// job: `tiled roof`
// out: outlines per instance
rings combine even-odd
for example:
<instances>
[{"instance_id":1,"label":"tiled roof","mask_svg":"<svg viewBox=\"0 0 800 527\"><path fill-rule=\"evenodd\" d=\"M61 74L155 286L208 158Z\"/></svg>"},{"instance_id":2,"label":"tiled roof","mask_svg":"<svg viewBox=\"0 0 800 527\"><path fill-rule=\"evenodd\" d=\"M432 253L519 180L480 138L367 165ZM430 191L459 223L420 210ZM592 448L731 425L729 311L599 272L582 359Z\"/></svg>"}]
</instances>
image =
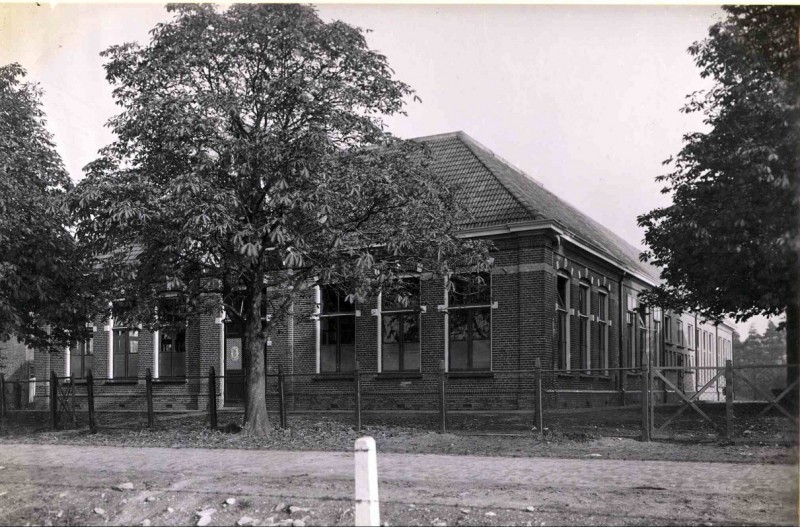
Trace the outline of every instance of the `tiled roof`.
<instances>
[{"instance_id":1,"label":"tiled roof","mask_svg":"<svg viewBox=\"0 0 800 527\"><path fill-rule=\"evenodd\" d=\"M457 194L473 214L473 220L464 228L497 226L524 221L546 219L556 221L573 237L585 245L621 263L624 268L644 275L654 281L659 282L659 269L639 260L639 250L608 229L543 187L540 183L499 157L463 132L459 132L416 138L429 146L433 157L433 169L457 189Z\"/></svg>"}]
</instances>

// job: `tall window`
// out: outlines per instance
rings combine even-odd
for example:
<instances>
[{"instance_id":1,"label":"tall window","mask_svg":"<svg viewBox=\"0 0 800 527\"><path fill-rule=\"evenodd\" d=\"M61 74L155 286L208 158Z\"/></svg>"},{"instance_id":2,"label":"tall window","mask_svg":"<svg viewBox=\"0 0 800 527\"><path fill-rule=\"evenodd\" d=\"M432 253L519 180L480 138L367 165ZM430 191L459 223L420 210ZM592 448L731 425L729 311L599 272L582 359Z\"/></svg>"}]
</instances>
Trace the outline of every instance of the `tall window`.
<instances>
[{"instance_id":1,"label":"tall window","mask_svg":"<svg viewBox=\"0 0 800 527\"><path fill-rule=\"evenodd\" d=\"M678 322L677 343L678 346L684 346L684 335L683 322L679 318Z\"/></svg>"},{"instance_id":2,"label":"tall window","mask_svg":"<svg viewBox=\"0 0 800 527\"><path fill-rule=\"evenodd\" d=\"M598 296L598 310L597 317L598 339L598 359L607 376L608 373L609 362L608 351L608 326L609 322L608 313L608 294L603 291L599 291Z\"/></svg>"},{"instance_id":3,"label":"tall window","mask_svg":"<svg viewBox=\"0 0 800 527\"><path fill-rule=\"evenodd\" d=\"M163 329L159 330L158 363L158 377L163 378L180 378L185 377L186 369L186 327L182 300L177 298L163 299L159 304L158 317Z\"/></svg>"},{"instance_id":4,"label":"tall window","mask_svg":"<svg viewBox=\"0 0 800 527\"><path fill-rule=\"evenodd\" d=\"M689 324L688 327L687 334L688 346L689 350L694 348L694 329L693 325Z\"/></svg>"},{"instance_id":5,"label":"tall window","mask_svg":"<svg viewBox=\"0 0 800 527\"><path fill-rule=\"evenodd\" d=\"M454 287L448 294L449 344L449 371L487 371L491 369L491 281L489 273L482 273L477 277L453 277L451 281Z\"/></svg>"},{"instance_id":6,"label":"tall window","mask_svg":"<svg viewBox=\"0 0 800 527\"><path fill-rule=\"evenodd\" d=\"M588 285L581 283L579 287L578 304L579 347L581 367L587 370L591 367L590 361L589 338L590 290Z\"/></svg>"},{"instance_id":7,"label":"tall window","mask_svg":"<svg viewBox=\"0 0 800 527\"><path fill-rule=\"evenodd\" d=\"M381 365L382 371L420 371L419 291L420 283L418 278L408 278L403 280L402 287L403 291L382 294L381 329ZM403 297L407 302L402 302Z\"/></svg>"},{"instance_id":8,"label":"tall window","mask_svg":"<svg viewBox=\"0 0 800 527\"><path fill-rule=\"evenodd\" d=\"M626 315L626 327L628 339L628 367L633 368L638 366L636 351L636 331L634 321L635 323L635 313L629 311Z\"/></svg>"},{"instance_id":9,"label":"tall window","mask_svg":"<svg viewBox=\"0 0 800 527\"><path fill-rule=\"evenodd\" d=\"M113 377L135 379L138 374L138 355L139 333L138 329L120 328L113 330Z\"/></svg>"},{"instance_id":10,"label":"tall window","mask_svg":"<svg viewBox=\"0 0 800 527\"><path fill-rule=\"evenodd\" d=\"M661 331L662 311L660 307L653 307L652 313L653 327L653 348L652 352L653 358L653 363L657 365L666 365L666 352L662 345Z\"/></svg>"},{"instance_id":11,"label":"tall window","mask_svg":"<svg viewBox=\"0 0 800 527\"><path fill-rule=\"evenodd\" d=\"M335 286L326 285L321 288L320 321L320 371L325 373L340 372L350 372L354 370L355 362L355 304L346 300L347 295Z\"/></svg>"},{"instance_id":12,"label":"tall window","mask_svg":"<svg viewBox=\"0 0 800 527\"><path fill-rule=\"evenodd\" d=\"M92 369L94 352L93 347L93 336L88 337L73 344L70 348L70 374L75 379L82 379L86 377L90 369Z\"/></svg>"},{"instance_id":13,"label":"tall window","mask_svg":"<svg viewBox=\"0 0 800 527\"><path fill-rule=\"evenodd\" d=\"M668 343L672 343L672 318L669 316L664 316L664 321L665 341Z\"/></svg>"},{"instance_id":14,"label":"tall window","mask_svg":"<svg viewBox=\"0 0 800 527\"><path fill-rule=\"evenodd\" d=\"M556 293L557 291L556 312L556 333L557 365L557 369L570 369L569 360L568 340L569 330L569 319L568 315L569 303L569 278L558 274Z\"/></svg>"}]
</instances>

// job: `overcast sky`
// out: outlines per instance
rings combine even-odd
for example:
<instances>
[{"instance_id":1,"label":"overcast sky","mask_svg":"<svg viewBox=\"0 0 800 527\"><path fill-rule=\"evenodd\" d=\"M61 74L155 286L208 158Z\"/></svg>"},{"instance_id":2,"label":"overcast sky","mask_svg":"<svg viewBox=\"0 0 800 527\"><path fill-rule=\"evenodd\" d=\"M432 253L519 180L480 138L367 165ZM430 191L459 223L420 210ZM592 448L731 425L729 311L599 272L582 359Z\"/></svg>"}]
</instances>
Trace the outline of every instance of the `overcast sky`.
<instances>
[{"instance_id":1,"label":"overcast sky","mask_svg":"<svg viewBox=\"0 0 800 527\"><path fill-rule=\"evenodd\" d=\"M398 78L414 87L422 103L409 103L407 117L389 118L390 131L403 138L462 130L639 248L644 234L636 225L636 216L669 202L653 179L664 171L660 162L679 151L683 134L702 128L701 118L679 113L687 94L707 86L686 51L691 42L705 38L709 26L721 15L717 6L516 6L321 5L319 14L326 20L338 19L372 31L367 37L370 46L386 55ZM111 45L129 41L145 42L153 25L169 17L162 5L41 5L0 5L0 64L19 61L45 90L44 101L51 131L72 178L81 179L82 169L112 137L103 124L116 112L99 53Z\"/></svg>"}]
</instances>

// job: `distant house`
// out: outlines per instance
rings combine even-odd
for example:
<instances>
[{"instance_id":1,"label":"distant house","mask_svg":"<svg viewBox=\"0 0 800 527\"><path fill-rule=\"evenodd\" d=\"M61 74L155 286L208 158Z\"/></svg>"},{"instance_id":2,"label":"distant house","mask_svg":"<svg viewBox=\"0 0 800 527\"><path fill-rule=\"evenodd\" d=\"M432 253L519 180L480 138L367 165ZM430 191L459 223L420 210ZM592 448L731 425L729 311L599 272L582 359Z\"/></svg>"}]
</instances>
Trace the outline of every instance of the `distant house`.
<instances>
[{"instance_id":1,"label":"distant house","mask_svg":"<svg viewBox=\"0 0 800 527\"><path fill-rule=\"evenodd\" d=\"M724 326L687 325L689 317L663 316L658 309L646 310L638 303L638 293L659 283L659 270L639 260L640 251L462 132L419 138L431 148L434 169L453 185L475 217L462 228L461 236L491 239L496 247L494 268L480 291L446 293L442 277L409 274L408 279L419 293L408 307L393 305L387 298L375 298L358 305L349 304L330 287L313 288L297 305L296 313L315 312L314 316L295 315L268 341L266 352L268 370L273 374L280 363L285 372L310 376L293 378L292 393L305 394L291 399L292 407L323 410L352 407L352 373L357 362L374 397L365 398L364 406L383 409L434 408L440 363L448 376L449 404L458 409L512 409L532 407L531 377L516 372L533 369L537 360L549 371L545 378L546 404L553 408L619 405L622 376L617 368L639 368L649 355L657 365L705 365L712 357L680 335L694 331L712 332L714 338L732 342ZM36 375L44 379L50 370L79 379L90 369L120 394L142 392L145 368L152 370L156 390L172 397L159 399L168 407L195 407L201 403L202 377L213 366L226 377L220 384L221 405L239 405L243 398L241 332L220 313L189 320L183 329L155 332L117 325L115 319L95 321L93 337L72 347L64 356L37 355ZM687 382L685 375L681 385L690 392L703 378ZM632 373L628 382L636 382L637 373Z\"/></svg>"}]
</instances>

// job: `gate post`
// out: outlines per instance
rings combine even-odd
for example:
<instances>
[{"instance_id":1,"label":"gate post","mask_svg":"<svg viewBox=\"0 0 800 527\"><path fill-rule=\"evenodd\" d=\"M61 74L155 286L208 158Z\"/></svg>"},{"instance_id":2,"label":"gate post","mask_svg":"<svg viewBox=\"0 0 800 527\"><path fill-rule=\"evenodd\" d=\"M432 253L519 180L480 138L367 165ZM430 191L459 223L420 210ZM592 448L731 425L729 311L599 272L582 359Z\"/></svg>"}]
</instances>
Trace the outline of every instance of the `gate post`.
<instances>
[{"instance_id":1,"label":"gate post","mask_svg":"<svg viewBox=\"0 0 800 527\"><path fill-rule=\"evenodd\" d=\"M95 434L97 430L96 426L94 410L94 394L93 375L90 369L87 373L86 379L87 383L87 397L88 415L90 432Z\"/></svg>"},{"instance_id":2,"label":"gate post","mask_svg":"<svg viewBox=\"0 0 800 527\"><path fill-rule=\"evenodd\" d=\"M726 421L726 438L729 440L733 438L734 434L733 395L733 384L734 380L732 364L732 360L728 359L725 366L725 379L726 383L725 387Z\"/></svg>"},{"instance_id":3,"label":"gate post","mask_svg":"<svg viewBox=\"0 0 800 527\"><path fill-rule=\"evenodd\" d=\"M536 387L535 385L536 393L535 395L536 399L536 425L538 432L539 438L543 438L543 403L542 398L543 394L542 385L542 374L541 361L538 357L535 361L535 379Z\"/></svg>"},{"instance_id":4,"label":"gate post","mask_svg":"<svg viewBox=\"0 0 800 527\"><path fill-rule=\"evenodd\" d=\"M354 449L355 453L355 503L354 522L356 526L380 526L380 520L376 449L374 438L367 436L356 440Z\"/></svg>"},{"instance_id":5,"label":"gate post","mask_svg":"<svg viewBox=\"0 0 800 527\"><path fill-rule=\"evenodd\" d=\"M212 430L217 430L217 405L216 382L215 367L212 365L209 370L208 381L208 395L209 399L208 403L209 421L209 425Z\"/></svg>"},{"instance_id":6,"label":"gate post","mask_svg":"<svg viewBox=\"0 0 800 527\"><path fill-rule=\"evenodd\" d=\"M286 427L286 408L285 403L284 380L284 376L283 369L281 363L278 366L278 387L279 409L279 415L280 427L284 430Z\"/></svg>"},{"instance_id":7,"label":"gate post","mask_svg":"<svg viewBox=\"0 0 800 527\"><path fill-rule=\"evenodd\" d=\"M360 432L362 428L361 399L360 373L359 362L355 360L354 378L355 400L355 423L356 431Z\"/></svg>"},{"instance_id":8,"label":"gate post","mask_svg":"<svg viewBox=\"0 0 800 527\"><path fill-rule=\"evenodd\" d=\"M440 360L439 366L440 378L440 433L446 433L446 374L443 360Z\"/></svg>"},{"instance_id":9,"label":"gate post","mask_svg":"<svg viewBox=\"0 0 800 527\"><path fill-rule=\"evenodd\" d=\"M146 399L147 405L148 427L153 429L154 425L153 395L152 388L152 376L150 368L147 368L146 371L145 382L146 380Z\"/></svg>"},{"instance_id":10,"label":"gate post","mask_svg":"<svg viewBox=\"0 0 800 527\"><path fill-rule=\"evenodd\" d=\"M58 380L55 372L51 369L50 384L50 391L49 389L50 397L51 423L53 429L58 429L58 403L57 399L58 395Z\"/></svg>"},{"instance_id":11,"label":"gate post","mask_svg":"<svg viewBox=\"0 0 800 527\"><path fill-rule=\"evenodd\" d=\"M75 400L75 385L74 378L71 373L69 378L70 388L70 402L72 417L72 424L73 428L77 427L76 409Z\"/></svg>"},{"instance_id":12,"label":"gate post","mask_svg":"<svg viewBox=\"0 0 800 527\"><path fill-rule=\"evenodd\" d=\"M642 414L642 421L641 425L642 431L642 441L646 442L650 442L649 411L649 364L642 360L641 392Z\"/></svg>"}]
</instances>

